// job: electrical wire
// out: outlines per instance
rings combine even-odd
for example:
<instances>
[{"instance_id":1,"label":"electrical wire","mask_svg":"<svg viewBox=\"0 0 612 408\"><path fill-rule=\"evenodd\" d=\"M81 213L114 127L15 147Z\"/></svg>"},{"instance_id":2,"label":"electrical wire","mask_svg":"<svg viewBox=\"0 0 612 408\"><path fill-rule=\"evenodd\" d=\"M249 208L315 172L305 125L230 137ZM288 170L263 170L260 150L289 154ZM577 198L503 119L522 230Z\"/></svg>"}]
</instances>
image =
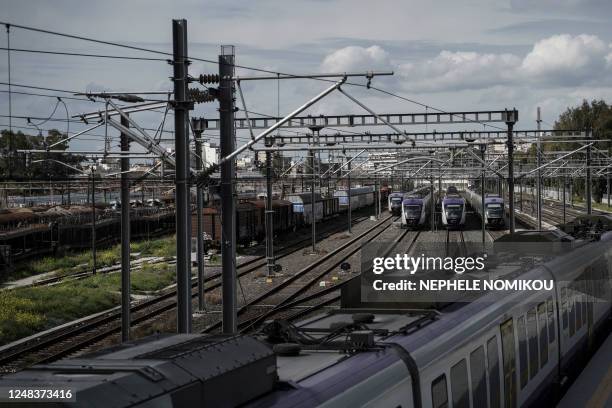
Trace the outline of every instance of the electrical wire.
<instances>
[{"instance_id":1,"label":"electrical wire","mask_svg":"<svg viewBox=\"0 0 612 408\"><path fill-rule=\"evenodd\" d=\"M72 52L52 51L39 50L27 49L15 48L11 48L10 51L28 53L46 54L55 55L69 56L88 57L95 58L118 59L128 60L151 61L160 61L167 62L168 59L145 57L138 57L122 56L102 54L92 54ZM8 50L8 48L4 47L0 47L0 50Z\"/></svg>"},{"instance_id":2,"label":"electrical wire","mask_svg":"<svg viewBox=\"0 0 612 408\"><path fill-rule=\"evenodd\" d=\"M58 96L56 95L45 94L26 92L18 91L10 90L12 91L4 90L0 90L0 93L7 93L23 95L30 96L47 97L51 98L55 98ZM104 103L104 101L93 100L85 98L72 97L68 96L62 96L62 99L81 101L93 102L96 103Z\"/></svg>"}]
</instances>

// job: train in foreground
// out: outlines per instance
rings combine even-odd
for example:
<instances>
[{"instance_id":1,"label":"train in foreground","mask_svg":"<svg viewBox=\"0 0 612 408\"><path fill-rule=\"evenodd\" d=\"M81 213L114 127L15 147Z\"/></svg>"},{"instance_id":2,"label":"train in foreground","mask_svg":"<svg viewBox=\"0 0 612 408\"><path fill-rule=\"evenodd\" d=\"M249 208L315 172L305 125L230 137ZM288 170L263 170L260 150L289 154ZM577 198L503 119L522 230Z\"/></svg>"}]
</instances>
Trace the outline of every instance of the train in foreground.
<instances>
[{"instance_id":1,"label":"train in foreground","mask_svg":"<svg viewBox=\"0 0 612 408\"><path fill-rule=\"evenodd\" d=\"M501 228L505 227L505 207L503 198L496 194L489 194L485 193L484 204L484 213L483 215L482 200L482 196L477 191L467 189L465 193L471 206L474 210L481 218L484 218L486 228Z\"/></svg>"},{"instance_id":2,"label":"train in foreground","mask_svg":"<svg viewBox=\"0 0 612 408\"><path fill-rule=\"evenodd\" d=\"M459 193L455 186L449 186L441 204L441 219L443 226L449 229L457 229L462 227L465 225L466 217L466 201Z\"/></svg>"},{"instance_id":3,"label":"train in foreground","mask_svg":"<svg viewBox=\"0 0 612 408\"><path fill-rule=\"evenodd\" d=\"M428 186L417 189L405 194L402 201L401 214L401 222L403 227L416 229L425 225L427 220L430 215L432 203L432 193L431 188Z\"/></svg>"},{"instance_id":4,"label":"train in foreground","mask_svg":"<svg viewBox=\"0 0 612 408\"><path fill-rule=\"evenodd\" d=\"M159 336L118 346L105 351L35 367L3 377L0 381L1 388L39 388L44 385L73 391L76 401L65 406L93 407L112 406L119 407L240 406L253 408L276 407L367 407L442 408L550 406L601 338L609 335L612 303L612 248L609 234L600 242L577 246L570 252L536 266L525 264L511 274L521 279L554 281L554 290L485 292L467 302L418 309L395 304L364 304L355 288L360 289L358 278L342 286L341 308L310 316L296 323L280 319L267 323L256 336L188 335Z\"/></svg>"}]
</instances>

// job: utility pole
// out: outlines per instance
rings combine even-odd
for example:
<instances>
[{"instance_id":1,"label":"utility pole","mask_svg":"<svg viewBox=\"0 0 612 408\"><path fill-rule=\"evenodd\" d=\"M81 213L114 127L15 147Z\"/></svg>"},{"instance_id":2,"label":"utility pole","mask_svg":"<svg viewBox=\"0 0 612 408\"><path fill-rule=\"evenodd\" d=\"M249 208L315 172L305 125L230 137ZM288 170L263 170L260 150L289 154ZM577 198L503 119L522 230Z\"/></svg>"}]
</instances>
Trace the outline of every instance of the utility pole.
<instances>
[{"instance_id":1,"label":"utility pole","mask_svg":"<svg viewBox=\"0 0 612 408\"><path fill-rule=\"evenodd\" d=\"M522 178L519 178L519 205L520 211L523 211L523 185ZM522 164L523 163L519 162L519 172L521 175L522 171Z\"/></svg>"},{"instance_id":2,"label":"utility pole","mask_svg":"<svg viewBox=\"0 0 612 408\"><path fill-rule=\"evenodd\" d=\"M204 280L205 280L204 271L204 266L203 213L203 190L199 183L196 187L196 232L197 236L196 240L197 244L196 256L197 260L197 269L198 285L197 289L198 295L198 311L205 311ZM196 160L196 168L199 173L202 169L204 164L203 155L202 136L205 126L205 122L204 118L192 118L191 122L195 140Z\"/></svg>"},{"instance_id":3,"label":"utility pole","mask_svg":"<svg viewBox=\"0 0 612 408\"><path fill-rule=\"evenodd\" d=\"M91 176L92 180L91 187L91 193L92 197L91 204L91 223L92 227L91 232L92 258L92 274L97 274L96 266L97 262L96 243L96 219L95 196L95 173L96 167L94 163L91 167Z\"/></svg>"},{"instance_id":4,"label":"utility pole","mask_svg":"<svg viewBox=\"0 0 612 408\"><path fill-rule=\"evenodd\" d=\"M351 170L351 158L347 157L348 161L347 166L347 182L348 190L347 188L348 208L348 234L352 233L351 212L351 178L350 174Z\"/></svg>"},{"instance_id":5,"label":"utility pole","mask_svg":"<svg viewBox=\"0 0 612 408\"><path fill-rule=\"evenodd\" d=\"M273 216L274 212L272 206L272 151L266 151L266 203L265 216L266 238L267 273L269 277L274 273L274 266L273 237Z\"/></svg>"},{"instance_id":6,"label":"utility pole","mask_svg":"<svg viewBox=\"0 0 612 408\"><path fill-rule=\"evenodd\" d=\"M191 107L187 96L188 74L187 21L183 19L174 19L173 24L173 74L175 105L175 176L177 255L176 273L177 289L177 333L191 333L191 277L190 218L189 169L188 114Z\"/></svg>"},{"instance_id":7,"label":"utility pole","mask_svg":"<svg viewBox=\"0 0 612 408\"><path fill-rule=\"evenodd\" d=\"M514 191L513 152L513 129L514 125L518 119L518 111L514 109L510 111L506 110L505 113L505 120L507 127L507 137L508 159L508 187L509 207L510 215L509 213L510 233L514 233L515 231L514 197Z\"/></svg>"},{"instance_id":8,"label":"utility pole","mask_svg":"<svg viewBox=\"0 0 612 408\"><path fill-rule=\"evenodd\" d=\"M482 162L481 167L482 165L481 180L481 203L482 225L482 242L484 246L486 237L485 225L486 221L485 206L485 196L486 192L485 187L485 160L486 144L482 143L480 146L480 150ZM502 217L504 210L502 207Z\"/></svg>"},{"instance_id":9,"label":"utility pole","mask_svg":"<svg viewBox=\"0 0 612 408\"><path fill-rule=\"evenodd\" d=\"M591 159L591 155L592 151L591 146L589 140L592 139L592 129L587 129L587 143L589 143L586 149L586 177L585 184L586 182L585 194L585 198L586 204L587 214L592 215L592 182Z\"/></svg>"},{"instance_id":10,"label":"utility pole","mask_svg":"<svg viewBox=\"0 0 612 408\"><path fill-rule=\"evenodd\" d=\"M378 180L377 175L374 175L374 184L375 182L374 189L374 195L375 199L374 204L374 217L377 218L378 216L378 206L380 202L379 196L380 192L378 186Z\"/></svg>"},{"instance_id":11,"label":"utility pole","mask_svg":"<svg viewBox=\"0 0 612 408\"><path fill-rule=\"evenodd\" d=\"M538 230L542 230L542 192L541 183L542 179L541 174L541 136L539 131L541 130L541 112L540 107L537 107L537 129L538 131L536 147L536 165L538 169L536 173L536 211Z\"/></svg>"},{"instance_id":12,"label":"utility pole","mask_svg":"<svg viewBox=\"0 0 612 408\"><path fill-rule=\"evenodd\" d=\"M312 217L311 221L312 233L312 251L314 255L316 252L316 214L315 210L316 206L315 199L316 199L315 192L315 182L316 178L315 171L315 154L314 150L310 150L310 158L311 180L311 211Z\"/></svg>"},{"instance_id":13,"label":"utility pole","mask_svg":"<svg viewBox=\"0 0 612 408\"><path fill-rule=\"evenodd\" d=\"M236 228L234 190L234 180L236 168L235 159L231 158L221 164L221 197L222 219L222 295L223 299L222 322L222 331L226 334L234 334L237 330L236 269ZM219 86L220 144L220 156L225 157L233 153L235 149L234 109L235 105L234 94L235 90L233 81L234 73L234 46L222 46L219 58L219 70L220 82Z\"/></svg>"},{"instance_id":14,"label":"utility pole","mask_svg":"<svg viewBox=\"0 0 612 408\"><path fill-rule=\"evenodd\" d=\"M127 153L120 158L121 182L121 250L121 336L122 342L127 342L130 338L130 325L131 321L130 314L130 307L131 303L130 294L131 290L130 273L130 215L129 192L130 188L129 181L129 173L130 161L127 155L130 149L129 136L122 132L120 138L121 151ZM122 125L129 129L129 121L122 116L120 120Z\"/></svg>"},{"instance_id":15,"label":"utility pole","mask_svg":"<svg viewBox=\"0 0 612 408\"><path fill-rule=\"evenodd\" d=\"M435 206L434 193L435 187L433 175L433 172L431 172L430 177L430 197L431 195L430 202L430 216L431 232L434 232L435 226ZM438 193L441 194L441 191ZM443 211L443 209L440 210Z\"/></svg>"},{"instance_id":16,"label":"utility pole","mask_svg":"<svg viewBox=\"0 0 612 408\"><path fill-rule=\"evenodd\" d=\"M608 207L610 207L610 170L608 170L606 174L607 174L608 189L607 187L606 191L608 194Z\"/></svg>"},{"instance_id":17,"label":"utility pole","mask_svg":"<svg viewBox=\"0 0 612 408\"><path fill-rule=\"evenodd\" d=\"M563 178L563 224L566 224L566 194L567 180L565 176Z\"/></svg>"}]
</instances>

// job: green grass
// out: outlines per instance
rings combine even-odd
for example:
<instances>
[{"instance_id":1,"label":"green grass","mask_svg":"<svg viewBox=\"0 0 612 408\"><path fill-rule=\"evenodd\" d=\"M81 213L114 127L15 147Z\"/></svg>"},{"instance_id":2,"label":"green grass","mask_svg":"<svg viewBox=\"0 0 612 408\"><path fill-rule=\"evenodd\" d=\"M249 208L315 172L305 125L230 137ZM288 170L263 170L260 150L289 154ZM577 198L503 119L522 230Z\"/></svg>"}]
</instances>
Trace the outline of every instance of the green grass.
<instances>
[{"instance_id":1,"label":"green grass","mask_svg":"<svg viewBox=\"0 0 612 408\"><path fill-rule=\"evenodd\" d=\"M592 203L592 207L595 209L604 210L602 211L612 212L612 207L608 207L607 203L607 199L603 199L602 203L597 203L597 202L593 200ZM579 204L577 205L585 206L586 204L584 201L583 197L575 196L574 197L574 201L573 199L574 204Z\"/></svg>"},{"instance_id":2,"label":"green grass","mask_svg":"<svg viewBox=\"0 0 612 408\"><path fill-rule=\"evenodd\" d=\"M63 283L55 286L23 288L0 291L0 344L5 344L78 318L108 309L120 303L120 283L121 277L119 273L100 274L81 280ZM142 270L131 272L131 286L133 292L157 291L175 282L175 267L167 265L145 265Z\"/></svg>"},{"instance_id":3,"label":"green grass","mask_svg":"<svg viewBox=\"0 0 612 408\"><path fill-rule=\"evenodd\" d=\"M16 268L16 270L4 276L4 280L13 280L44 273L52 271L56 271L56 275L62 276L83 269L91 269L93 265L93 258L90 250L86 251L66 254L65 256L49 257L23 263ZM176 252L176 238L174 236L145 241L134 242L130 245L132 253L140 253L141 256L170 257L175 256ZM120 262L120 245L116 245L110 248L97 251L96 264L98 268L110 266Z\"/></svg>"}]
</instances>

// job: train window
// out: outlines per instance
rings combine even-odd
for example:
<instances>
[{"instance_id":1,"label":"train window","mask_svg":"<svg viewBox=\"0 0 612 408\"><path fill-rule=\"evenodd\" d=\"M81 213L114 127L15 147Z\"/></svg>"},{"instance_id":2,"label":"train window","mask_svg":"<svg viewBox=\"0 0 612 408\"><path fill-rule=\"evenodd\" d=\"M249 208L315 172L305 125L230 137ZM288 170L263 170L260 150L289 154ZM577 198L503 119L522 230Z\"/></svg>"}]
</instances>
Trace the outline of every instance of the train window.
<instances>
[{"instance_id":1,"label":"train window","mask_svg":"<svg viewBox=\"0 0 612 408\"><path fill-rule=\"evenodd\" d=\"M580 287L577 285L576 289L578 294L575 298L576 320L576 331L579 331L582 326L583 319L582 318L583 313L582 310L583 308L582 295L580 291Z\"/></svg>"},{"instance_id":2,"label":"train window","mask_svg":"<svg viewBox=\"0 0 612 408\"><path fill-rule=\"evenodd\" d=\"M497 340L495 336L488 340L487 345L487 354L489 381L489 406L492 408L500 408L500 390L499 367L498 355Z\"/></svg>"},{"instance_id":3,"label":"train window","mask_svg":"<svg viewBox=\"0 0 612 408\"><path fill-rule=\"evenodd\" d=\"M563 287L561 291L562 297L562 312L563 328L565 331L568 327L568 307L567 288Z\"/></svg>"},{"instance_id":4,"label":"train window","mask_svg":"<svg viewBox=\"0 0 612 408\"><path fill-rule=\"evenodd\" d=\"M589 304L589 300L587 295L582 295L582 324L586 325L587 323L587 309ZM582 283L585 285L586 285L586 281Z\"/></svg>"},{"instance_id":5,"label":"train window","mask_svg":"<svg viewBox=\"0 0 612 408\"><path fill-rule=\"evenodd\" d=\"M485 359L484 348L481 346L471 353L470 358L471 386L472 384L472 405L475 407L485 407L487 404L487 391L485 369Z\"/></svg>"},{"instance_id":6,"label":"train window","mask_svg":"<svg viewBox=\"0 0 612 408\"><path fill-rule=\"evenodd\" d=\"M525 387L528 381L528 358L527 345L526 330L525 317L521 316L517 318L517 326L519 346L519 370L520 383L521 389Z\"/></svg>"},{"instance_id":7,"label":"train window","mask_svg":"<svg viewBox=\"0 0 612 408\"><path fill-rule=\"evenodd\" d=\"M464 358L460 362L451 367L451 391L453 406L453 408L469 408L468 381L467 364Z\"/></svg>"},{"instance_id":8,"label":"train window","mask_svg":"<svg viewBox=\"0 0 612 408\"><path fill-rule=\"evenodd\" d=\"M539 336L540 365L541 368L547 363L548 359L548 347L547 328L546 324L547 320L546 309L546 303L543 302L538 305L537 312L538 316Z\"/></svg>"},{"instance_id":9,"label":"train window","mask_svg":"<svg viewBox=\"0 0 612 408\"><path fill-rule=\"evenodd\" d=\"M444 374L435 379L432 383L431 389L432 395L432 404L433 408L447 408L448 406L447 386L446 381L446 375Z\"/></svg>"},{"instance_id":10,"label":"train window","mask_svg":"<svg viewBox=\"0 0 612 408\"><path fill-rule=\"evenodd\" d=\"M511 318L500 325L502 345L504 382L504 407L508 408L512 408L516 407L516 374L515 351L513 320Z\"/></svg>"},{"instance_id":11,"label":"train window","mask_svg":"<svg viewBox=\"0 0 612 408\"><path fill-rule=\"evenodd\" d=\"M530 379L533 379L537 373L539 368L538 357L538 343L537 332L536 311L535 307L528 311L527 316L527 323L529 343L529 365Z\"/></svg>"},{"instance_id":12,"label":"train window","mask_svg":"<svg viewBox=\"0 0 612 408\"><path fill-rule=\"evenodd\" d=\"M547 303L548 325L548 337L549 343L554 343L555 341L555 331L554 314L554 310L552 297L547 298Z\"/></svg>"},{"instance_id":13,"label":"train window","mask_svg":"<svg viewBox=\"0 0 612 408\"><path fill-rule=\"evenodd\" d=\"M571 338L574 334L576 330L576 312L574 302L574 298L573 294L568 295L569 323L569 335Z\"/></svg>"}]
</instances>

